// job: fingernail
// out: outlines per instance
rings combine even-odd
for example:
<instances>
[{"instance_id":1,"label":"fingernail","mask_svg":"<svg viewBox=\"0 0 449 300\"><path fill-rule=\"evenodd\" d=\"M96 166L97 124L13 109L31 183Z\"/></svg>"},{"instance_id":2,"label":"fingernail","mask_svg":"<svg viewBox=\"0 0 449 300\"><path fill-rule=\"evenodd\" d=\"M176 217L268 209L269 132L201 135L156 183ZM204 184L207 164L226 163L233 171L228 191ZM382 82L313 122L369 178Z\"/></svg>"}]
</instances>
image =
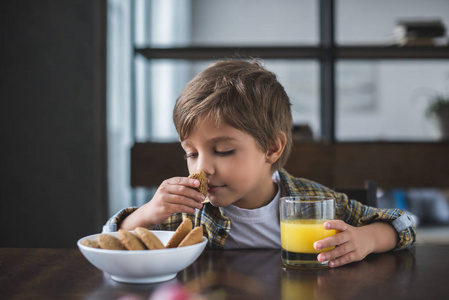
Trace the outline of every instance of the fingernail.
<instances>
[{"instance_id":1,"label":"fingernail","mask_svg":"<svg viewBox=\"0 0 449 300\"><path fill-rule=\"evenodd\" d=\"M320 256L321 260L322 261L326 261L327 259L325 255L323 254Z\"/></svg>"},{"instance_id":2,"label":"fingernail","mask_svg":"<svg viewBox=\"0 0 449 300\"><path fill-rule=\"evenodd\" d=\"M202 203L198 203L198 208L201 209L203 204Z\"/></svg>"},{"instance_id":3,"label":"fingernail","mask_svg":"<svg viewBox=\"0 0 449 300\"><path fill-rule=\"evenodd\" d=\"M320 242L315 242L315 246L313 247L317 250L320 250L322 246Z\"/></svg>"}]
</instances>

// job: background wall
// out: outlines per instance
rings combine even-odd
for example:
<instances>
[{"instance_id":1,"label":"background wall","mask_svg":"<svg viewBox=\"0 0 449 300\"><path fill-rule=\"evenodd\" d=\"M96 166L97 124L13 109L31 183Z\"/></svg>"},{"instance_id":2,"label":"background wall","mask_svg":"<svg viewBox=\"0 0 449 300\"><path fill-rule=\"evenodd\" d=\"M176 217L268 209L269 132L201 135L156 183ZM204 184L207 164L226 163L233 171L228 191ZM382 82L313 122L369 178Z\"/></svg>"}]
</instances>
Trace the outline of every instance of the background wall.
<instances>
[{"instance_id":1,"label":"background wall","mask_svg":"<svg viewBox=\"0 0 449 300\"><path fill-rule=\"evenodd\" d=\"M29 247L75 247L76 240L82 236L99 232L107 217L106 128L106 94L105 90L106 66L106 0L64 0L60 1L44 0L21 0L17 1L0 1L1 67L0 76L0 132L1 136L0 151L1 170L0 191L0 246Z\"/></svg>"}]
</instances>

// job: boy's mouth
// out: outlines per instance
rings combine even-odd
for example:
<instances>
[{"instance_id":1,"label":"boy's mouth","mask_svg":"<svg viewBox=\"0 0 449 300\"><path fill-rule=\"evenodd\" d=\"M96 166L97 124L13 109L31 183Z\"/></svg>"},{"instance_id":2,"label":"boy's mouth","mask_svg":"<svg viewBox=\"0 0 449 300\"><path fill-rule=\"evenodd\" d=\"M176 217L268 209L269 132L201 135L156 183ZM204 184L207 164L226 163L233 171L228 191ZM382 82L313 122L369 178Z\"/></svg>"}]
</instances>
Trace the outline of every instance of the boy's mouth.
<instances>
[{"instance_id":1,"label":"boy's mouth","mask_svg":"<svg viewBox=\"0 0 449 300\"><path fill-rule=\"evenodd\" d=\"M208 193L212 193L216 192L222 188L223 186L224 188L224 185L220 186L217 186L209 184L208 187Z\"/></svg>"}]
</instances>

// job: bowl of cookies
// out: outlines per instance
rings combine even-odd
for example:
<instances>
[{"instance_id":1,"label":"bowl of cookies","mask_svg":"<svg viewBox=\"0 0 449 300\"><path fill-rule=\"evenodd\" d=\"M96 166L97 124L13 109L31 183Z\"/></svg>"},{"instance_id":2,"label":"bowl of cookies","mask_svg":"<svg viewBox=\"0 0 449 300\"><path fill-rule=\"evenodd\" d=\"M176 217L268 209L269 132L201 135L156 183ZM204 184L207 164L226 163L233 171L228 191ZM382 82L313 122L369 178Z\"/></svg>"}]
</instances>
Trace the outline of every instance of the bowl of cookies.
<instances>
[{"instance_id":1,"label":"bowl of cookies","mask_svg":"<svg viewBox=\"0 0 449 300\"><path fill-rule=\"evenodd\" d=\"M201 255L207 244L207 239L203 235L203 230L201 226L193 228L190 219L185 219L176 231L166 231L150 230L140 227L132 231L120 229L116 232L90 235L80 239L76 244L86 259L97 268L111 275L112 279L119 282L132 283L152 283L170 280L176 277L177 273L190 265Z\"/></svg>"}]
</instances>

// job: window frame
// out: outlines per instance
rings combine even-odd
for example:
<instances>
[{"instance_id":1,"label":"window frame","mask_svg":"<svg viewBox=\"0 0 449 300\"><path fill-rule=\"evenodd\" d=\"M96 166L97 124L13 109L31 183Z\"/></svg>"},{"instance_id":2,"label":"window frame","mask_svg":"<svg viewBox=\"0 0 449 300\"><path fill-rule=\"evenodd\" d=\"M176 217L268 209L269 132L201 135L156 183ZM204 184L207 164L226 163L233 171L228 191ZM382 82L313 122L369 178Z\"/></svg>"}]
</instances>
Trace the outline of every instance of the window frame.
<instances>
[{"instance_id":1,"label":"window frame","mask_svg":"<svg viewBox=\"0 0 449 300\"><path fill-rule=\"evenodd\" d=\"M352 46L338 46L335 41L335 6L336 0L319 0L319 44L315 46L254 46L248 47L230 46L226 47L220 46L216 47L212 46L164 47L134 47L134 56L141 55L148 60L166 59L183 60L212 60L228 58L235 58L246 59L256 57L262 59L316 59L320 67L320 88L321 142L325 144L332 144L336 143L335 119L336 115L335 67L338 60L345 59L405 59L409 60L424 59L449 59L449 46L429 47L402 47L393 45L385 46L374 45ZM136 95L132 94L132 109L136 109L135 100Z\"/></svg>"}]
</instances>

